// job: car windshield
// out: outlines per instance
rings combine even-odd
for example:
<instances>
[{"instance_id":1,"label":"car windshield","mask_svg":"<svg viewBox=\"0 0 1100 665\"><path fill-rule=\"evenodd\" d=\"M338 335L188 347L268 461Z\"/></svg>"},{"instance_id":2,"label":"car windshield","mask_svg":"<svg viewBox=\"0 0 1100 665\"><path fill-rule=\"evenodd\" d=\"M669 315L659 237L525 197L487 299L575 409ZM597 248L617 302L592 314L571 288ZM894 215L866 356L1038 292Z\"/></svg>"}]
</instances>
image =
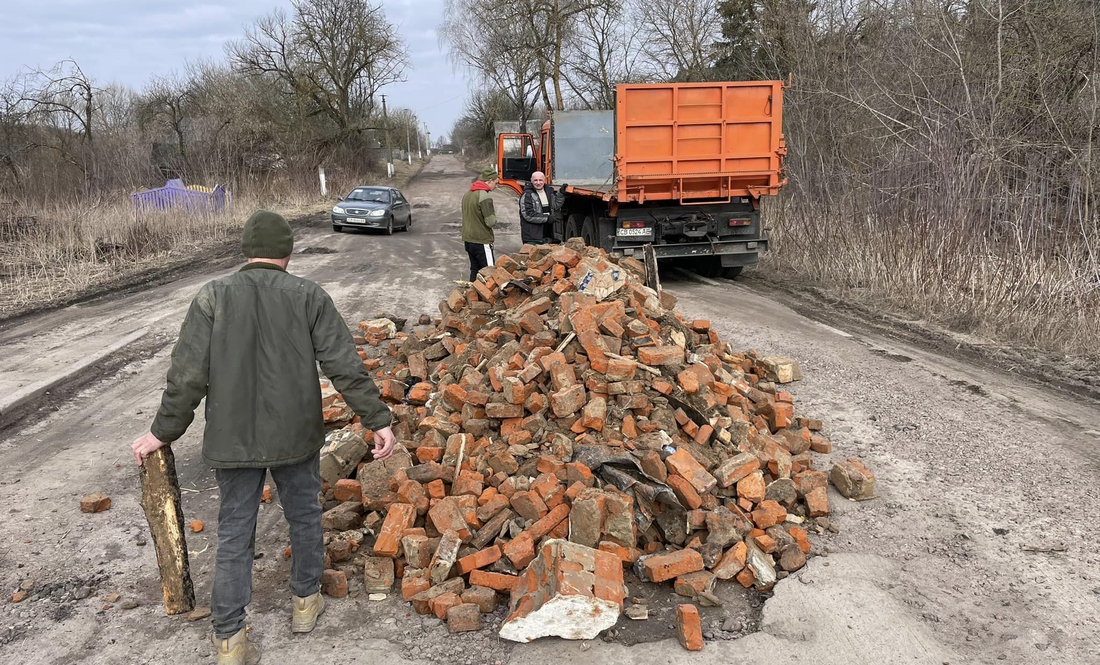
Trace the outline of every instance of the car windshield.
<instances>
[{"instance_id":1,"label":"car windshield","mask_svg":"<svg viewBox=\"0 0 1100 665\"><path fill-rule=\"evenodd\" d=\"M362 188L352 191L345 200L354 201L390 203L390 195L388 190L382 189L373 189Z\"/></svg>"}]
</instances>

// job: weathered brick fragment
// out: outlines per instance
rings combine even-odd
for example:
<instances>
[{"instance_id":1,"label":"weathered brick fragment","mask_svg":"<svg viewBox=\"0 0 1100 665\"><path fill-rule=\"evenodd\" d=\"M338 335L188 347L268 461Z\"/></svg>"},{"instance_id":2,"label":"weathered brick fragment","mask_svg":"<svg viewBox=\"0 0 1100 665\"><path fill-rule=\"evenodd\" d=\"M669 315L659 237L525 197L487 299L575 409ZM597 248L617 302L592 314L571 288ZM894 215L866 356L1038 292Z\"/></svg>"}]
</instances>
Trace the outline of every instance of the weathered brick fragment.
<instances>
[{"instance_id":1,"label":"weathered brick fragment","mask_svg":"<svg viewBox=\"0 0 1100 665\"><path fill-rule=\"evenodd\" d=\"M615 624L622 610L626 589L623 584L622 565L617 556L567 541L551 540L540 548L538 557L527 569L512 594L509 615L501 626L500 637L519 642L529 642L538 638L552 635L568 639L593 639L602 631Z\"/></svg>"}]
</instances>

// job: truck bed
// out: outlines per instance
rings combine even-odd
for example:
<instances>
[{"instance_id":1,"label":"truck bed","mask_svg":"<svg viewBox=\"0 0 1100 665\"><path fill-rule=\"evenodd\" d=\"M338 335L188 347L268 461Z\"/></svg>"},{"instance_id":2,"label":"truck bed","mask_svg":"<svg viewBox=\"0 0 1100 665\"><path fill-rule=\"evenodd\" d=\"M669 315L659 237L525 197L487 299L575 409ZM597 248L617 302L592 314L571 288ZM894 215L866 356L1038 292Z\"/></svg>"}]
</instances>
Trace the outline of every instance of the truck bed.
<instances>
[{"instance_id":1,"label":"truck bed","mask_svg":"<svg viewBox=\"0 0 1100 665\"><path fill-rule=\"evenodd\" d=\"M772 194L781 186L781 160L785 152L781 125L783 84L779 81L685 84L625 85L619 87L616 102L617 198L621 201L727 199L738 196Z\"/></svg>"}]
</instances>

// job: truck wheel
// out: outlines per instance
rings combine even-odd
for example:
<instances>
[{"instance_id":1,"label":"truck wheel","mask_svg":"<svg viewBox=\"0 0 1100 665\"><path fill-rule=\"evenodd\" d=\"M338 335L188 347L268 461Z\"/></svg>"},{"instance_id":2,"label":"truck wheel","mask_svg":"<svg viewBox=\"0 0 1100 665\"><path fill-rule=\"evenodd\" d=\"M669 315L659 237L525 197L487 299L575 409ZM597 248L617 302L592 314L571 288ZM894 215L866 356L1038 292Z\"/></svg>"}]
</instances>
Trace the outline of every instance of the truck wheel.
<instances>
[{"instance_id":1,"label":"truck wheel","mask_svg":"<svg viewBox=\"0 0 1100 665\"><path fill-rule=\"evenodd\" d=\"M694 267L694 271L701 276L709 278L718 277L722 270L721 261L719 257L713 256L708 257L700 257Z\"/></svg>"},{"instance_id":2,"label":"truck wheel","mask_svg":"<svg viewBox=\"0 0 1100 665\"><path fill-rule=\"evenodd\" d=\"M575 237L581 237L580 221L576 214L569 215L565 224L565 236L563 241Z\"/></svg>"},{"instance_id":3,"label":"truck wheel","mask_svg":"<svg viewBox=\"0 0 1100 665\"><path fill-rule=\"evenodd\" d=\"M726 279L734 280L740 275L743 269L743 266L734 266L732 267L724 267L722 270L722 277Z\"/></svg>"},{"instance_id":4,"label":"truck wheel","mask_svg":"<svg viewBox=\"0 0 1100 665\"><path fill-rule=\"evenodd\" d=\"M580 231L580 234L587 246L598 247L598 243L594 220L590 216L586 216L583 221Z\"/></svg>"}]
</instances>

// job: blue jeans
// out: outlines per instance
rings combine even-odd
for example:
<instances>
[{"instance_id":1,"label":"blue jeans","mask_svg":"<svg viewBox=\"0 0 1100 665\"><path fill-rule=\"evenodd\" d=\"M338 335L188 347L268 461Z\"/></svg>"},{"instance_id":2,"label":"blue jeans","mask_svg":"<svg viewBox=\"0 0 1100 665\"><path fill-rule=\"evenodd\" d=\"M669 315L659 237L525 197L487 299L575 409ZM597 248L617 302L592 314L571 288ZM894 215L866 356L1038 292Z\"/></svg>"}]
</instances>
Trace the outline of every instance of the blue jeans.
<instances>
[{"instance_id":1,"label":"blue jeans","mask_svg":"<svg viewBox=\"0 0 1100 665\"><path fill-rule=\"evenodd\" d=\"M290 586L294 596L305 597L318 592L324 564L323 533L321 523L322 509L317 499L322 486L319 474L319 453L302 463L268 469L256 468L216 469L215 474L220 492L220 500L216 565L211 602L211 611L216 638L221 639L229 638L245 626L245 608L251 600L256 527L265 476L269 470L277 488L279 500L290 529L290 539L293 553Z\"/></svg>"}]
</instances>

